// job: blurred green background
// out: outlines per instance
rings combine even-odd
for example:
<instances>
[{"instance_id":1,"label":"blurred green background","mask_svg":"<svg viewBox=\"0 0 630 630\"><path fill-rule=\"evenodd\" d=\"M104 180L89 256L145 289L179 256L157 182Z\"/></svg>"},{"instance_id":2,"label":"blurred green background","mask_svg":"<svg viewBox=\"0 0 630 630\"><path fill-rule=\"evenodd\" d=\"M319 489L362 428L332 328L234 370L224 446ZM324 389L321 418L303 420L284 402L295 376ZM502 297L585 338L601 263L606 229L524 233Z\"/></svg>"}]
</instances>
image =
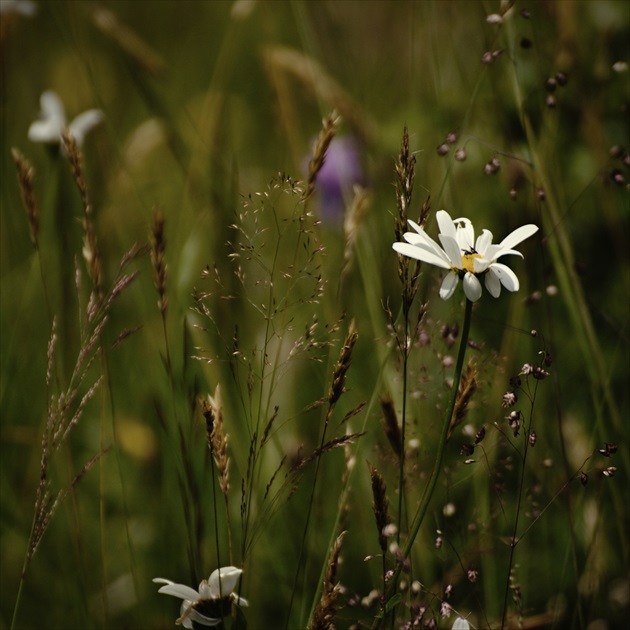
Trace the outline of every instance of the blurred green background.
<instances>
[{"instance_id":1,"label":"blurred green background","mask_svg":"<svg viewBox=\"0 0 630 630\"><path fill-rule=\"evenodd\" d=\"M526 617L557 611L555 627L620 627L630 610L628 563L628 306L630 302L629 217L630 4L624 0L502 2L469 0L379 1L90 1L38 1L33 16L3 9L1 16L1 248L0 253L1 557L0 628L11 624L40 473L41 437L51 392L46 389L47 347L54 313L59 333L57 386L65 389L81 343L78 314L87 301L89 281L83 270L82 307L76 297L74 259L82 267L82 205L64 154L26 139L29 126L38 116L41 92L54 89L65 105L68 121L89 108L102 109L105 121L87 135L82 152L107 285L112 282L125 251L148 240L155 205L166 217L171 375L165 367L165 344L149 255L131 263L140 275L113 305L103 338L110 345L123 330L141 328L106 356L106 386L94 397L50 470L54 489L66 487L84 463L105 445L113 448L79 483L55 515L27 572L15 628L169 628L174 623L178 602L158 594L151 578L161 576L192 585L216 568L210 470L203 423L192 403L221 382L229 411L236 414L238 391L225 385L228 370L191 359L219 345L195 326L192 294L206 266L229 270L228 247L243 199L264 189L279 172L301 179L322 120L334 109L342 116L339 134L356 140L370 202L359 226L350 267L341 274L345 238L340 223L324 222L316 229L326 252L321 271L328 286L320 304L298 309L300 332L315 312L324 323L355 318L360 336L348 377L351 390L339 416L363 400L371 403L351 426L364 431L344 525L348 531L339 578L347 589L341 601L379 587L379 563L362 560L378 552L366 458L384 472L394 507L397 476L380 423L378 396L387 388L399 405L401 381L383 304L397 314L401 304L393 242L395 162L405 124L417 159L413 219L429 194L433 205L491 230L498 241L521 224L537 223L541 232L520 247L525 257L510 263L521 280L521 292L494 300L486 293L476 307L472 332L481 373L481 389L469 420L477 427L503 421L501 398L511 376L544 349L552 354L551 378L539 384L534 413L538 441L528 465L526 499L530 510L546 505L589 455L609 441L620 444L614 461L594 455L586 488L575 482L556 498L516 554ZM461 437L447 452L449 469L417 546L418 577L427 588L445 584L458 560L434 547L435 528L446 530L461 553L474 549L481 584L457 601L462 610L474 610L481 628L500 619L509 527L493 511L493 478L486 469L462 466ZM344 460L334 451L322 474L317 526L308 545L315 565L287 623L287 609L309 494L307 482L268 522L243 568L248 628L299 627L311 605L334 526ZM418 299L430 304L425 329L433 343L411 354L413 403L409 436L422 442L413 473L420 481L431 467L444 382L442 324L461 322L461 291L446 304L437 299L439 272L425 267ZM344 328L320 366L299 368L277 393L283 416L282 443L289 453L317 446L320 427L292 422L307 403L325 394ZM41 222L39 256L32 246L10 148L18 148L33 165ZM202 555L191 562L177 471L188 466L201 494ZM226 430L231 436L234 525L249 445L226 410ZM258 329L250 309L239 303L220 315L226 344L236 323L254 340ZM339 613L338 628L371 621L377 610L348 605ZM518 468L506 475L506 511L512 515ZM440 506L450 501L459 508L446 523ZM483 173L492 158L501 164L496 175ZM507 454L494 443L493 466ZM187 448L176 443L173 415ZM600 473L611 464L618 469L610 480ZM486 21L494 13L505 15L501 25ZM278 195L279 216L291 214Z\"/></svg>"}]
</instances>

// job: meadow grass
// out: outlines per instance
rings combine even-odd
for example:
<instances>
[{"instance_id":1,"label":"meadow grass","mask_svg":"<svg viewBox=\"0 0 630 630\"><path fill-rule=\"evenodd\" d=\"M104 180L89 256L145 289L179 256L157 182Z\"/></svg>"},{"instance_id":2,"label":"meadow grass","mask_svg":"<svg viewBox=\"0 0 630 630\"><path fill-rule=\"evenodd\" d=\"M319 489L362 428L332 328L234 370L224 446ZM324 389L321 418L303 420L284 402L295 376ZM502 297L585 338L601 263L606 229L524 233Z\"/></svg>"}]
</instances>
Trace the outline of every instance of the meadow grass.
<instances>
[{"instance_id":1,"label":"meadow grass","mask_svg":"<svg viewBox=\"0 0 630 630\"><path fill-rule=\"evenodd\" d=\"M178 621L198 629L202 613L224 628L450 628L517 628L621 628L630 613L628 558L629 317L630 9L624 0L327 2L200 1L88 3L63 0L1 5L2 119L0 383L1 553L0 628L170 628ZM497 243L525 223L539 226L508 264L521 281L518 292L469 300L459 285L447 301L438 296L446 270L392 251L415 222L437 240L439 209L491 230ZM46 143L27 139L45 90L59 94L67 119ZM154 577L205 592L193 607L159 593ZM90 129L77 115L94 107L103 113Z\"/></svg>"}]
</instances>

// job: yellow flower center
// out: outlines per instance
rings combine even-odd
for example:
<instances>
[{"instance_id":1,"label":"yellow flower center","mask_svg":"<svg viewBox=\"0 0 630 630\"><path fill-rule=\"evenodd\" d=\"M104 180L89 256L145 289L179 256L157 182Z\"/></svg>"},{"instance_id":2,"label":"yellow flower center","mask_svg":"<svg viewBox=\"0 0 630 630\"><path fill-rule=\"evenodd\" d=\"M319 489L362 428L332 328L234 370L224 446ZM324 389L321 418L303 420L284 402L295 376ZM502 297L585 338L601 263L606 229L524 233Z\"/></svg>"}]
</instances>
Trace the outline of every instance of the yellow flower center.
<instances>
[{"instance_id":1,"label":"yellow flower center","mask_svg":"<svg viewBox=\"0 0 630 630\"><path fill-rule=\"evenodd\" d=\"M463 270L468 272L475 273L474 266L474 258L481 258L481 255L475 252L468 252L462 255L462 266Z\"/></svg>"}]
</instances>

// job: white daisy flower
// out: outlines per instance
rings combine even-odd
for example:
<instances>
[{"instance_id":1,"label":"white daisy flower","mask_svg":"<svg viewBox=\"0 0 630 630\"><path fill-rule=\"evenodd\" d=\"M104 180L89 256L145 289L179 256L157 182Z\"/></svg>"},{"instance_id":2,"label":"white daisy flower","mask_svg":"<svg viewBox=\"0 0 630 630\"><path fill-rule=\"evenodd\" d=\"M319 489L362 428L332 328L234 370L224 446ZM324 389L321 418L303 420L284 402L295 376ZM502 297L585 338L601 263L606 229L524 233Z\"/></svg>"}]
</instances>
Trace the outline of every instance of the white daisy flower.
<instances>
[{"instance_id":1,"label":"white daisy flower","mask_svg":"<svg viewBox=\"0 0 630 630\"><path fill-rule=\"evenodd\" d=\"M248 606L247 600L236 595L233 591L243 570L229 565L213 571L207 580L202 580L197 591L187 585L179 584L163 578L154 578L152 582L165 584L157 592L178 597L184 600L181 606L180 616L175 622L190 630L195 622L201 625L210 627L219 625L224 617L230 614L230 607L232 602L241 606Z\"/></svg>"},{"instance_id":2,"label":"white daisy flower","mask_svg":"<svg viewBox=\"0 0 630 630\"><path fill-rule=\"evenodd\" d=\"M96 109L90 109L80 114L67 125L64 106L59 97L54 91L44 91L40 98L41 112L40 119L33 122L30 126L28 132L28 137L31 141L49 144L62 144L62 132L67 128L79 147L82 145L85 135L103 120L103 113Z\"/></svg>"},{"instance_id":3,"label":"white daisy flower","mask_svg":"<svg viewBox=\"0 0 630 630\"><path fill-rule=\"evenodd\" d=\"M493 233L484 229L475 242L474 229L470 220L464 217L453 220L446 211L441 210L436 213L436 217L440 231L438 236L442 247L426 234L423 228L411 220L407 222L416 231L404 233L405 243L393 243L393 249L400 254L449 270L442 283L439 293L443 300L447 300L453 295L459 279L462 279L464 292L468 300L475 302L481 297L482 289L479 277L484 276L486 288L493 297L499 297L502 286L511 291L516 291L520 288L518 278L511 269L496 260L505 255L523 255L512 248L536 232L539 228L532 224L522 226L511 233L498 244L492 244Z\"/></svg>"}]
</instances>

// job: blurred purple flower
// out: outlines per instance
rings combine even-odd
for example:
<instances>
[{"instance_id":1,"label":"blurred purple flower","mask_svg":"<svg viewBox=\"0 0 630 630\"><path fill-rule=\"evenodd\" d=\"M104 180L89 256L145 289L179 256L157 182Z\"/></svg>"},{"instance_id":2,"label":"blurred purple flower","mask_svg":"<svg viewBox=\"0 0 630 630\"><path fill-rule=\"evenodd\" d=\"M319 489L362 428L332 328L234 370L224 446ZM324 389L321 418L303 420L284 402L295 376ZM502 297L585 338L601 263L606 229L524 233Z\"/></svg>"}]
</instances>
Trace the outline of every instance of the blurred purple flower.
<instances>
[{"instance_id":1,"label":"blurred purple flower","mask_svg":"<svg viewBox=\"0 0 630 630\"><path fill-rule=\"evenodd\" d=\"M350 136L333 138L326 152L324 163L316 178L315 188L317 195L316 203L319 216L325 223L342 223L345 209L352 199L354 185L364 185L364 176L358 143Z\"/></svg>"}]
</instances>

